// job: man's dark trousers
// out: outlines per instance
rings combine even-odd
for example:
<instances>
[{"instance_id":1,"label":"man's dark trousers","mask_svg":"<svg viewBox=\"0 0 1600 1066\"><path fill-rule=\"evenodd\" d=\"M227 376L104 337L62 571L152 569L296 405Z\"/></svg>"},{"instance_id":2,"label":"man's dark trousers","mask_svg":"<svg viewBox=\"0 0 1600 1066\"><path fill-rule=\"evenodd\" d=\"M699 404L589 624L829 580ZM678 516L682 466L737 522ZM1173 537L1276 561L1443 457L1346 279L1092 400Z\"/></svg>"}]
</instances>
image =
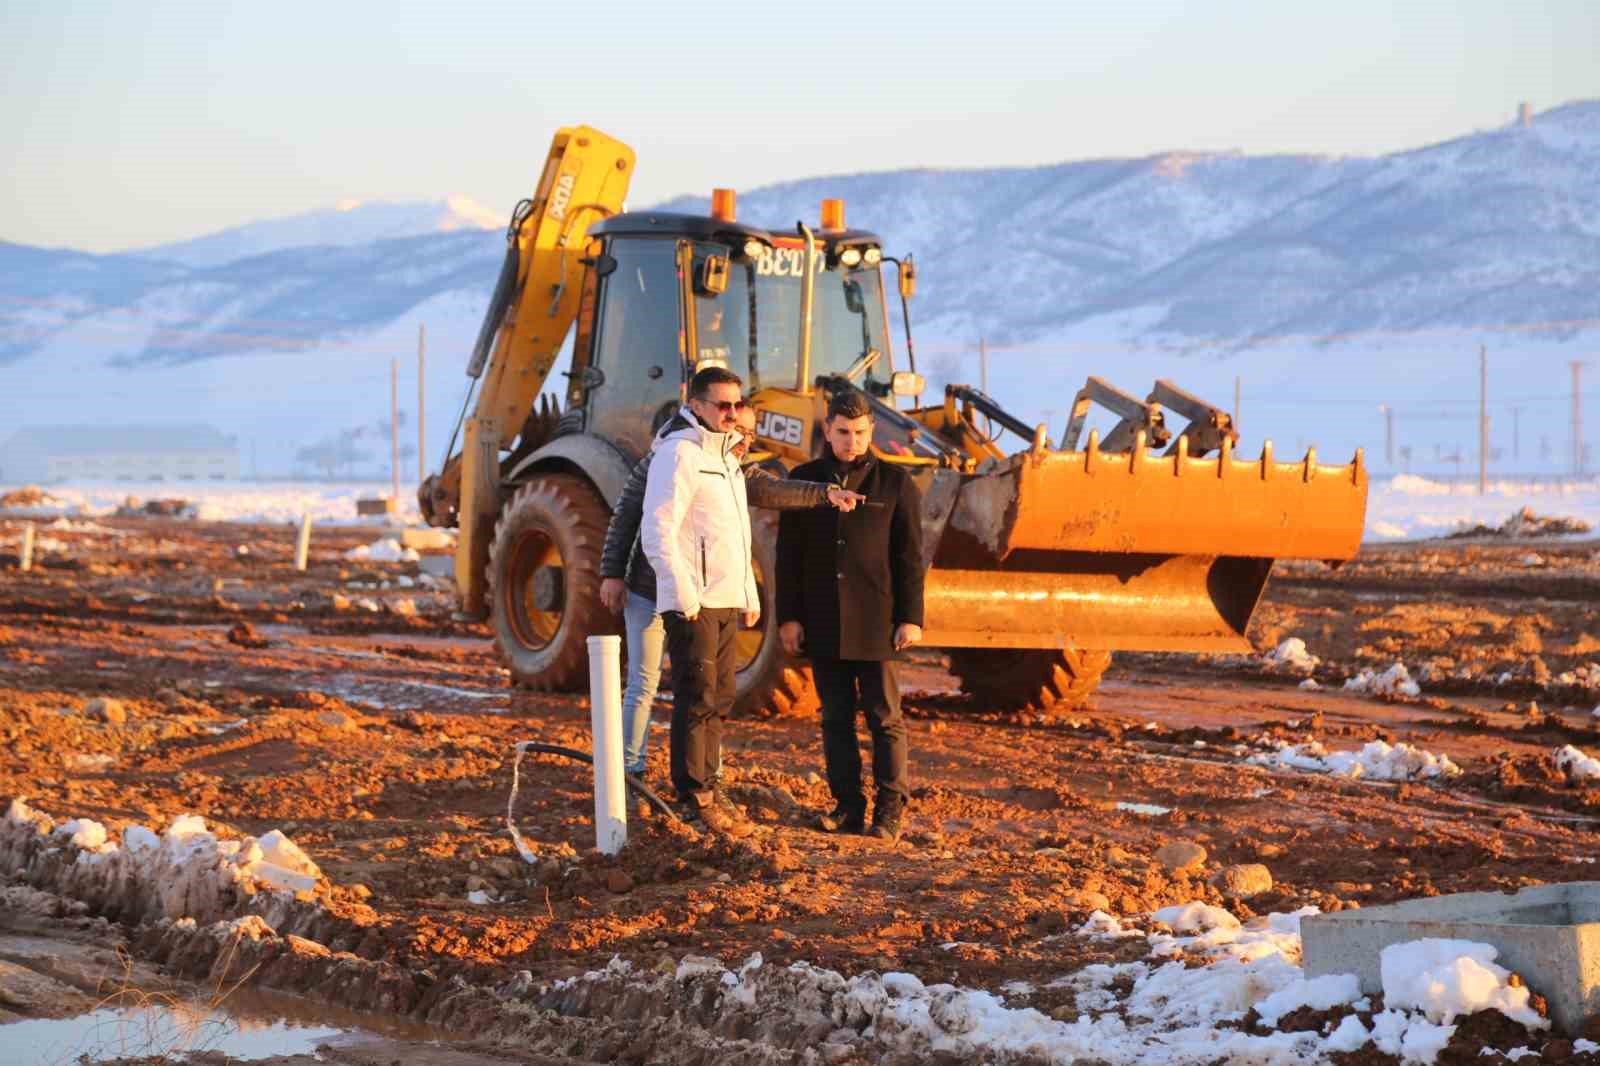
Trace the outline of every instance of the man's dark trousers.
<instances>
[{"instance_id":1,"label":"man's dark trousers","mask_svg":"<svg viewBox=\"0 0 1600 1066\"><path fill-rule=\"evenodd\" d=\"M812 660L814 678L822 706L822 728L829 787L837 804L853 811L863 811L867 804L861 788L861 763L855 720L858 706L865 715L871 737L873 774L880 808L892 796L903 810L909 801L907 729L902 715L894 662L818 658Z\"/></svg>"},{"instance_id":2,"label":"man's dark trousers","mask_svg":"<svg viewBox=\"0 0 1600 1066\"><path fill-rule=\"evenodd\" d=\"M712 797L713 777L718 764L724 719L735 701L735 641L742 613L738 608L702 608L692 622L676 611L663 614L672 669L673 703L670 737L672 782L680 800L706 805Z\"/></svg>"}]
</instances>

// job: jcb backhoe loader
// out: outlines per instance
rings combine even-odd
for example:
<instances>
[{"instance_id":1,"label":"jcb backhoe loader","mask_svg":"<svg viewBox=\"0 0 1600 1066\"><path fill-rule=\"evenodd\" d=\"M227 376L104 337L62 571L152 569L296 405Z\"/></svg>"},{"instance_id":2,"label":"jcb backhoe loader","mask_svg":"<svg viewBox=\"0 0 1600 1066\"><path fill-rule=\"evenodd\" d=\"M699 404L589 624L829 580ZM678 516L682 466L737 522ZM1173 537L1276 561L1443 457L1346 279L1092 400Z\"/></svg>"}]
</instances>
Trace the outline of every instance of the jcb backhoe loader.
<instances>
[{"instance_id":1,"label":"jcb backhoe loader","mask_svg":"<svg viewBox=\"0 0 1600 1066\"><path fill-rule=\"evenodd\" d=\"M986 706L1065 708L1089 695L1115 650L1245 651L1246 630L1276 557L1346 560L1359 548L1368 478L1359 452L1349 465L1322 465L1314 454L1279 463L1268 441L1254 459L1234 455L1237 433L1229 415L1162 381L1143 401L1092 377L1077 397L1061 440L1015 418L976 388L948 386L941 402L921 407L908 317L903 369L891 346L882 266L893 263L903 310L917 283L912 257L889 259L874 233L845 227L841 201L823 201L819 226L774 231L738 222L733 193L717 189L709 216L620 211L635 162L630 148L587 126L558 131L535 194L512 215L506 259L467 370L481 385L461 450L419 489L423 513L432 524L460 527L454 570L464 614L488 619L515 682L545 689L579 688L586 676L586 637L618 626L599 601L597 567L609 510L663 415L678 406L697 367L724 363L745 379L768 462L787 469L820 453L827 392L848 383L868 393L876 410L874 454L911 469L923 493L927 563L925 643L946 650L963 687ZM739 708L793 712L815 707L807 668L782 652L772 600L775 521L754 511L755 562L764 605L761 626L741 637ZM540 399L540 390L573 324L577 329L563 403ZM1116 419L1105 435L1082 433L1096 404ZM996 439L1009 431L1023 446L1009 456ZM1187 420L1181 431L1165 423L1168 411Z\"/></svg>"}]
</instances>

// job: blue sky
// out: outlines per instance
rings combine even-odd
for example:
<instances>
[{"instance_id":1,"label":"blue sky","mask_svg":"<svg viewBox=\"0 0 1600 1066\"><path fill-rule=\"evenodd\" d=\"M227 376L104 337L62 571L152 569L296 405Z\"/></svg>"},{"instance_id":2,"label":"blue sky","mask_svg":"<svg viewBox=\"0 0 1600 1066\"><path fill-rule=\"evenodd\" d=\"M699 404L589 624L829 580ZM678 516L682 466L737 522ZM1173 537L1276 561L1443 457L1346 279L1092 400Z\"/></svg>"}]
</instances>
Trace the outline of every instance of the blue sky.
<instances>
[{"instance_id":1,"label":"blue sky","mask_svg":"<svg viewBox=\"0 0 1600 1066\"><path fill-rule=\"evenodd\" d=\"M966 3L645 4L147 3L12 0L0 7L0 132L12 194L0 201L0 241L105 251L155 244L349 200L423 200L461 192L495 211L506 210L530 189L554 127L587 122L629 142L640 152L633 205L721 185L749 188L791 178L896 168L1022 165L1180 149L1370 154L1417 146L1508 122L1523 99L1539 110L1600 93L1600 4L1587 0L1312 3L1148 0L1108 4Z\"/></svg>"}]
</instances>

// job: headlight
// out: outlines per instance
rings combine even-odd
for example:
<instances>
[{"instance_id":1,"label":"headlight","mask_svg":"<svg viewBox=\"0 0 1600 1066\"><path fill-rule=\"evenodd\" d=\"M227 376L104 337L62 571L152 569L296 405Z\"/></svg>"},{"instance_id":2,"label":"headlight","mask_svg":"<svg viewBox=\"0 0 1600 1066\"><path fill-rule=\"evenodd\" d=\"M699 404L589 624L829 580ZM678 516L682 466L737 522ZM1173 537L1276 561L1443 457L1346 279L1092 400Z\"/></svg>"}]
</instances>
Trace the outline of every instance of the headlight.
<instances>
[{"instance_id":1,"label":"headlight","mask_svg":"<svg viewBox=\"0 0 1600 1066\"><path fill-rule=\"evenodd\" d=\"M875 247L868 247L863 254L863 261L868 266L874 266L878 265L882 257L881 249Z\"/></svg>"},{"instance_id":2,"label":"headlight","mask_svg":"<svg viewBox=\"0 0 1600 1066\"><path fill-rule=\"evenodd\" d=\"M756 259L760 257L765 247L762 241L755 238L750 238L744 243L742 251L745 258L750 259Z\"/></svg>"},{"instance_id":3,"label":"headlight","mask_svg":"<svg viewBox=\"0 0 1600 1066\"><path fill-rule=\"evenodd\" d=\"M847 248L840 252L839 257L839 262L846 267L854 267L862 262L862 253L860 249L852 247Z\"/></svg>"}]
</instances>

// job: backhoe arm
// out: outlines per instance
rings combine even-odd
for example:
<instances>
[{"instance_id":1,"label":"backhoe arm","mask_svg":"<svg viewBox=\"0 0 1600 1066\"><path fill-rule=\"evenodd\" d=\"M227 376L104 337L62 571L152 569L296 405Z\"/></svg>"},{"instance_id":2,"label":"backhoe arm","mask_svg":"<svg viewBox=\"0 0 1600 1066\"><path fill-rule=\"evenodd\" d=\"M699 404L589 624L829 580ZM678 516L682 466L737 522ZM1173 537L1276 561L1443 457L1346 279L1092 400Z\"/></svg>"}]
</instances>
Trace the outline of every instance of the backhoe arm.
<instances>
[{"instance_id":1,"label":"backhoe arm","mask_svg":"<svg viewBox=\"0 0 1600 1066\"><path fill-rule=\"evenodd\" d=\"M620 211L636 160L632 148L590 127L561 128L553 139L535 196L513 219L506 262L468 373L484 378L472 416L467 417L462 451L448 460L440 474L423 486L424 512L434 524L448 524L452 513L460 530L454 568L463 611L471 616L483 613L489 541L500 505L500 454L511 447L529 415L577 315L584 267L582 261L589 225Z\"/></svg>"}]
</instances>

